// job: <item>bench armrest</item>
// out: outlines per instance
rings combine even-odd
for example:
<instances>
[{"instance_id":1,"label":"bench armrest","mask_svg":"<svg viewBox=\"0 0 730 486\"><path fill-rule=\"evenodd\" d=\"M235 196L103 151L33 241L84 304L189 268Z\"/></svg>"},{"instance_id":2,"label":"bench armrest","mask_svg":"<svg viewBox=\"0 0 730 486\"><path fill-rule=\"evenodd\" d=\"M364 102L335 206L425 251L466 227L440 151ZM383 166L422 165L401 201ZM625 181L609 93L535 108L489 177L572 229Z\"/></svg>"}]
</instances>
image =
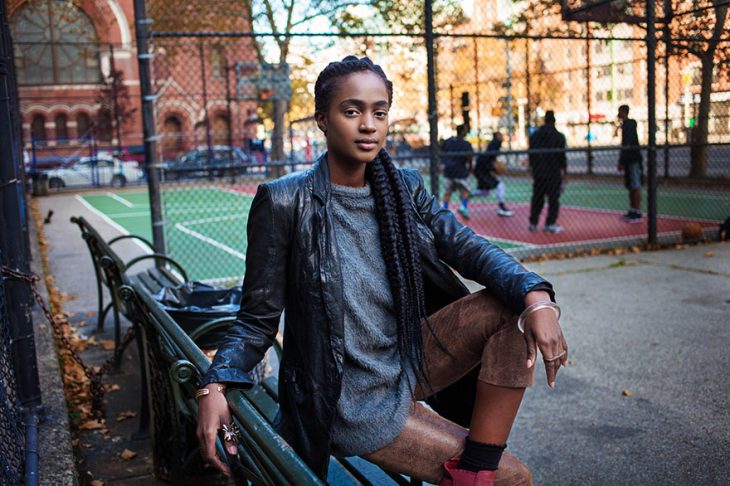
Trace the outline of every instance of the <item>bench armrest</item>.
<instances>
[{"instance_id":1,"label":"bench armrest","mask_svg":"<svg viewBox=\"0 0 730 486\"><path fill-rule=\"evenodd\" d=\"M183 267L177 261L170 257L166 255L158 253L154 253L136 257L131 260L125 264L125 270L127 270L135 264L139 262L144 260L151 259L164 261L170 264L180 273L183 278L185 282L189 281L189 277Z\"/></svg>"},{"instance_id":2,"label":"bench armrest","mask_svg":"<svg viewBox=\"0 0 730 486\"><path fill-rule=\"evenodd\" d=\"M228 325L236 320L235 316L228 316L226 317L220 317L204 323L196 327L188 333L189 337L194 341L195 341L200 337L208 332L224 327L227 327Z\"/></svg>"}]
</instances>

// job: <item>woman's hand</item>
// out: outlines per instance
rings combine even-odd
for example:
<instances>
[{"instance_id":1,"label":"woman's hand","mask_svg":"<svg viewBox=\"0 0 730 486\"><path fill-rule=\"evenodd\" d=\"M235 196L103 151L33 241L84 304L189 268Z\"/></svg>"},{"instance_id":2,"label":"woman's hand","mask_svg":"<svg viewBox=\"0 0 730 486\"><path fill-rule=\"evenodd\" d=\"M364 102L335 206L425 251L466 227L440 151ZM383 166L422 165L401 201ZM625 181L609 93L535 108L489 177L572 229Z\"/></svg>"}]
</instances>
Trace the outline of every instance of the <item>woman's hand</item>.
<instances>
[{"instance_id":1,"label":"woman's hand","mask_svg":"<svg viewBox=\"0 0 730 486\"><path fill-rule=\"evenodd\" d=\"M216 450L216 440L219 431L224 424L230 425L232 421L227 401L223 392L219 391L219 384L213 383L204 386L211 392L199 398L198 417L196 434L199 441L200 452L203 459L228 477L231 475L229 468L218 456ZM228 453L234 456L237 452L237 447L235 441L227 441L224 445Z\"/></svg>"},{"instance_id":2,"label":"woman's hand","mask_svg":"<svg viewBox=\"0 0 730 486\"><path fill-rule=\"evenodd\" d=\"M531 368L535 364L537 355L536 348L539 348L542 354L546 372L548 384L551 388L555 388L555 379L560 367L567 365L568 351L567 344L555 313L552 308L544 308L531 313L526 319L524 332L528 348L527 368ZM539 301L550 301L549 293L542 291L534 291L527 294L525 301L527 306Z\"/></svg>"}]
</instances>

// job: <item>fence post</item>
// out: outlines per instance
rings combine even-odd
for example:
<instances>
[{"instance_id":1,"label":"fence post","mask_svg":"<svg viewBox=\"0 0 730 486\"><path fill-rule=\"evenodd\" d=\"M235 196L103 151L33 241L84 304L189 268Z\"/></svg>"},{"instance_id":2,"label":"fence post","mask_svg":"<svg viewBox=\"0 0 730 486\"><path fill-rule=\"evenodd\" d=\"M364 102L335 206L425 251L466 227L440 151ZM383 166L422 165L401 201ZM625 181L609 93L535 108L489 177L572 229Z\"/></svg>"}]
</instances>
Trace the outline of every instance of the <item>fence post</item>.
<instances>
[{"instance_id":1,"label":"fence post","mask_svg":"<svg viewBox=\"0 0 730 486\"><path fill-rule=\"evenodd\" d=\"M434 197L439 197L439 176L438 172L439 162L438 131L438 111L436 95L435 57L434 52L433 14L432 9L431 0L424 1L425 9L425 31L424 38L426 46L427 60L428 100L429 135L430 145L430 166L431 192Z\"/></svg>"},{"instance_id":2,"label":"fence post","mask_svg":"<svg viewBox=\"0 0 730 486\"><path fill-rule=\"evenodd\" d=\"M165 254L165 249L159 180L159 174L156 162L156 142L154 120L154 97L151 92L151 83L150 60L153 56L148 51L148 34L147 25L152 21L146 17L145 0L134 0L135 29L137 41L138 61L142 107L144 143L152 226L153 243L157 252Z\"/></svg>"},{"instance_id":3,"label":"fence post","mask_svg":"<svg viewBox=\"0 0 730 486\"><path fill-rule=\"evenodd\" d=\"M591 136L591 121L592 99L592 88L591 49L591 32L590 25L588 22L586 25L586 78L586 99L588 115L587 122L587 173L591 176L593 173L593 156Z\"/></svg>"},{"instance_id":4,"label":"fence post","mask_svg":"<svg viewBox=\"0 0 730 486\"><path fill-rule=\"evenodd\" d=\"M650 245L657 245L657 228L656 171L656 88L655 84L656 42L656 23L655 0L648 0L646 5L647 25L646 41L647 45L647 94L648 116L648 198L648 241Z\"/></svg>"},{"instance_id":5,"label":"fence post","mask_svg":"<svg viewBox=\"0 0 730 486\"><path fill-rule=\"evenodd\" d=\"M30 272L30 251L23 179L20 156L20 125L12 46L8 31L5 7L0 5L0 90L0 133L4 134L0 141L0 232L0 263L12 269L26 274ZM10 326L11 346L19 399L24 407L31 409L41 406L41 393L37 368L32 317L33 298L29 282L10 278L4 280Z\"/></svg>"},{"instance_id":6,"label":"fence post","mask_svg":"<svg viewBox=\"0 0 730 486\"><path fill-rule=\"evenodd\" d=\"M669 64L670 60L671 40L671 34L669 24L672 17L672 4L671 0L664 0L664 24L663 31L665 43L665 84L664 88L665 102L665 118L664 122L665 132L664 155L664 176L665 180L670 178L669 149L669 83L670 69Z\"/></svg>"}]
</instances>

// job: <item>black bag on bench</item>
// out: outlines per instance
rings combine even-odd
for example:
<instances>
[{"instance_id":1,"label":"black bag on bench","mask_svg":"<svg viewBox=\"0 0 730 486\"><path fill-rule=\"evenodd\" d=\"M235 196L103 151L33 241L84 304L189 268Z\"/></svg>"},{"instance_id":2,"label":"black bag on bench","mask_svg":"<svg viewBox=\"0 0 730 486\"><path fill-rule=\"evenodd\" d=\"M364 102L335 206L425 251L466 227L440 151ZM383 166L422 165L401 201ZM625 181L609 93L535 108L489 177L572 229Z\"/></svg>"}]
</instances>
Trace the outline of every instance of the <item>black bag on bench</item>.
<instances>
[{"instance_id":1,"label":"black bag on bench","mask_svg":"<svg viewBox=\"0 0 730 486\"><path fill-rule=\"evenodd\" d=\"M191 281L176 287L163 287L153 296L185 332L189 333L200 325L217 318L234 316L239 309L242 296L242 288L238 286L228 288L213 286L195 281ZM202 349L216 349L228 330L228 326L206 333L197 340L196 344Z\"/></svg>"}]
</instances>

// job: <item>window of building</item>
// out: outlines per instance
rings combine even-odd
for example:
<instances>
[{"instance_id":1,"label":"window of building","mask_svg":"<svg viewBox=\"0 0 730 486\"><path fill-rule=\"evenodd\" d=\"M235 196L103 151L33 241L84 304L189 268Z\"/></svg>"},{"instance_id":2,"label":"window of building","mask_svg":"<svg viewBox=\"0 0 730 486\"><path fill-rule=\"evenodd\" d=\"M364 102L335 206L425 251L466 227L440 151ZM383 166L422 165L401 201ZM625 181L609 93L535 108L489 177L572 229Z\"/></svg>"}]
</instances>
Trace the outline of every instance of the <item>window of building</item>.
<instances>
[{"instance_id":1,"label":"window of building","mask_svg":"<svg viewBox=\"0 0 730 486\"><path fill-rule=\"evenodd\" d=\"M57 141L62 143L68 141L69 137L67 125L68 125L68 118L66 114L57 114L54 119L55 127L55 137Z\"/></svg>"},{"instance_id":2,"label":"window of building","mask_svg":"<svg viewBox=\"0 0 730 486\"><path fill-rule=\"evenodd\" d=\"M49 0L32 0L23 4L13 16L11 20L11 28L15 45L17 78L20 85L37 84L68 84L99 83L100 77L97 36L92 22L86 14L72 3Z\"/></svg>"},{"instance_id":3,"label":"window of building","mask_svg":"<svg viewBox=\"0 0 730 486\"><path fill-rule=\"evenodd\" d=\"M110 142L112 139L112 119L111 112L106 109L102 109L98 111L97 120L97 125L96 136L98 140L105 142Z\"/></svg>"},{"instance_id":4,"label":"window of building","mask_svg":"<svg viewBox=\"0 0 730 486\"><path fill-rule=\"evenodd\" d=\"M225 65L225 55L224 50L222 46L213 46L210 58L211 72L213 79L224 79L225 77L226 66Z\"/></svg>"},{"instance_id":5,"label":"window of building","mask_svg":"<svg viewBox=\"0 0 730 486\"><path fill-rule=\"evenodd\" d=\"M213 136L213 140L214 144L219 145L227 145L229 137L230 125L227 115L223 114L217 114L213 119L212 128Z\"/></svg>"},{"instance_id":6,"label":"window of building","mask_svg":"<svg viewBox=\"0 0 730 486\"><path fill-rule=\"evenodd\" d=\"M45 141L47 138L45 124L46 120L44 115L40 114L35 114L32 119L31 126L31 134L32 138L36 141Z\"/></svg>"},{"instance_id":7,"label":"window of building","mask_svg":"<svg viewBox=\"0 0 730 486\"><path fill-rule=\"evenodd\" d=\"M162 141L163 158L166 160L172 159L179 155L183 152L183 141L182 124L178 117L174 115L171 115L166 118L163 124L163 143Z\"/></svg>"},{"instance_id":8,"label":"window of building","mask_svg":"<svg viewBox=\"0 0 730 486\"><path fill-rule=\"evenodd\" d=\"M77 137L80 138L86 137L91 135L90 131L91 127L91 121L90 117L87 113L81 112L76 115L76 129Z\"/></svg>"}]
</instances>

